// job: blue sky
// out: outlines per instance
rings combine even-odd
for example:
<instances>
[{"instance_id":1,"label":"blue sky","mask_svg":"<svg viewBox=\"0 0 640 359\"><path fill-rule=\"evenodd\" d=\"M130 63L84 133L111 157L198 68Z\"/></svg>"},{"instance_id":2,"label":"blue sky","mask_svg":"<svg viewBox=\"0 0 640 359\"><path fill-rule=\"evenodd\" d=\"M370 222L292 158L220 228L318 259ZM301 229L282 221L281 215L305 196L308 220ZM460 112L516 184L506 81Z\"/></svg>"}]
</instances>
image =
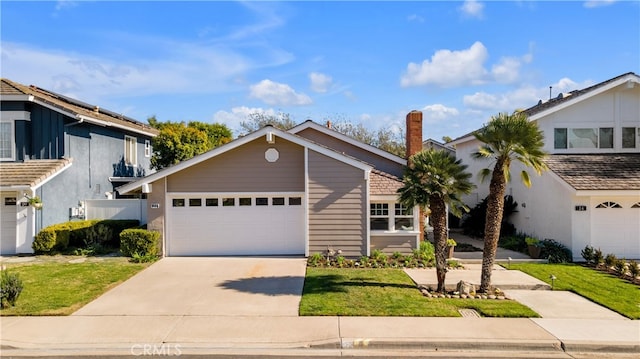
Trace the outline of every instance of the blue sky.
<instances>
[{"instance_id":1,"label":"blue sky","mask_svg":"<svg viewBox=\"0 0 640 359\"><path fill-rule=\"evenodd\" d=\"M549 96L549 85L555 95L594 84L630 71L640 73L640 1L578 1L556 2L518 1L302 2L277 2L63 1L33 2L1 1L1 75L12 80L45 88L145 121L154 114L159 120L221 122L235 130L250 112L289 113L295 121L352 121L373 129L402 127L407 111L424 111L424 138L456 137L478 128L495 113L530 107Z\"/></svg>"}]
</instances>

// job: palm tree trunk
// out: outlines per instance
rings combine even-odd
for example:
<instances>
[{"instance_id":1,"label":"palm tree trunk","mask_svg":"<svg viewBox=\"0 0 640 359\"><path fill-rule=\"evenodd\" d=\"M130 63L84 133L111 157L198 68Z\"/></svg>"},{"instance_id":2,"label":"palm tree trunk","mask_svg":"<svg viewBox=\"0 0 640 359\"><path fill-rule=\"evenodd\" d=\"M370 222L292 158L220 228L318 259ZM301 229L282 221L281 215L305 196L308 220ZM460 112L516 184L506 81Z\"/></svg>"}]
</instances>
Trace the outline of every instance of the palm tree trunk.
<instances>
[{"instance_id":1,"label":"palm tree trunk","mask_svg":"<svg viewBox=\"0 0 640 359\"><path fill-rule=\"evenodd\" d=\"M438 286L437 287L437 292L445 292L445 280L447 269L447 265L446 242L447 238L446 217L447 216L446 207L443 198L438 195L431 195L429 201L431 212L430 219L434 232L434 244L436 264L436 270Z\"/></svg>"},{"instance_id":2,"label":"palm tree trunk","mask_svg":"<svg viewBox=\"0 0 640 359\"><path fill-rule=\"evenodd\" d=\"M487 204L486 220L484 234L484 244L481 281L479 292L484 293L488 292L491 287L491 278L492 270L495 260L498 242L500 235L504 203L504 197L506 190L506 180L503 169L505 165L504 160L498 160L493 170Z\"/></svg>"}]
</instances>

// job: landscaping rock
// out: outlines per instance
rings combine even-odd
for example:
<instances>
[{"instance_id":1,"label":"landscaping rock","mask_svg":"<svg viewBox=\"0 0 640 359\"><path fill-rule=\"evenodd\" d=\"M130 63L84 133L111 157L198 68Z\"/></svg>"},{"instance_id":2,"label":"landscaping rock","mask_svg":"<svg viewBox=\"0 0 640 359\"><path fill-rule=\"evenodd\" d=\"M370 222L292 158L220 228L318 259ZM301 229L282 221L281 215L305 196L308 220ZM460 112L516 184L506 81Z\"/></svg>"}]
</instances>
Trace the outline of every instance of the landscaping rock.
<instances>
[{"instance_id":1,"label":"landscaping rock","mask_svg":"<svg viewBox=\"0 0 640 359\"><path fill-rule=\"evenodd\" d=\"M459 281L456 287L456 291L460 293L461 294L469 295L471 292L475 292L476 290L475 286L473 284L463 281Z\"/></svg>"}]
</instances>

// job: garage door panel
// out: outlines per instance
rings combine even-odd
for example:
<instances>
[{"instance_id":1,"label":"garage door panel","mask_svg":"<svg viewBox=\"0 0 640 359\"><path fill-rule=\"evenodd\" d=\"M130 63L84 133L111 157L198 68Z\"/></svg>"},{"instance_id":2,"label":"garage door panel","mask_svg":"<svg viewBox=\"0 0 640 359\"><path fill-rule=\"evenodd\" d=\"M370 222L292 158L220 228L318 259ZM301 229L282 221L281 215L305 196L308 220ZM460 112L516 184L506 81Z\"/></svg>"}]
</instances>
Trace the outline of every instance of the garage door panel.
<instances>
[{"instance_id":1,"label":"garage door panel","mask_svg":"<svg viewBox=\"0 0 640 359\"><path fill-rule=\"evenodd\" d=\"M200 207L171 207L168 212L168 254L172 256L239 255L297 255L304 254L304 213L302 205L292 206L257 206L254 197L251 206L239 206L236 199L236 206Z\"/></svg>"}]
</instances>

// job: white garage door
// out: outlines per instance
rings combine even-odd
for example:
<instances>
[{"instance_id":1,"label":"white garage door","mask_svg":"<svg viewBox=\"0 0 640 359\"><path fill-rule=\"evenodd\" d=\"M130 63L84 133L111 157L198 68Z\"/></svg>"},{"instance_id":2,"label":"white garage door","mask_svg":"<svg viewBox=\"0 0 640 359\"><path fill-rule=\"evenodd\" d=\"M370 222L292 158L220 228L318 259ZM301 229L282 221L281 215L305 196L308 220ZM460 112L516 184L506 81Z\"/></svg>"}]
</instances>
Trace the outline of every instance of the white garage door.
<instances>
[{"instance_id":1,"label":"white garage door","mask_svg":"<svg viewBox=\"0 0 640 359\"><path fill-rule=\"evenodd\" d=\"M592 238L592 246L596 248L600 248L604 254L610 253L615 255L620 258L636 258L640 252L640 202L630 201L628 199L616 198L609 198L606 200L592 200L593 207L591 220Z\"/></svg>"},{"instance_id":2,"label":"white garage door","mask_svg":"<svg viewBox=\"0 0 640 359\"><path fill-rule=\"evenodd\" d=\"M204 194L202 195L169 195L167 215L167 255L172 256L242 255L301 255L305 253L303 195L299 194L257 194L245 195Z\"/></svg>"}]
</instances>

